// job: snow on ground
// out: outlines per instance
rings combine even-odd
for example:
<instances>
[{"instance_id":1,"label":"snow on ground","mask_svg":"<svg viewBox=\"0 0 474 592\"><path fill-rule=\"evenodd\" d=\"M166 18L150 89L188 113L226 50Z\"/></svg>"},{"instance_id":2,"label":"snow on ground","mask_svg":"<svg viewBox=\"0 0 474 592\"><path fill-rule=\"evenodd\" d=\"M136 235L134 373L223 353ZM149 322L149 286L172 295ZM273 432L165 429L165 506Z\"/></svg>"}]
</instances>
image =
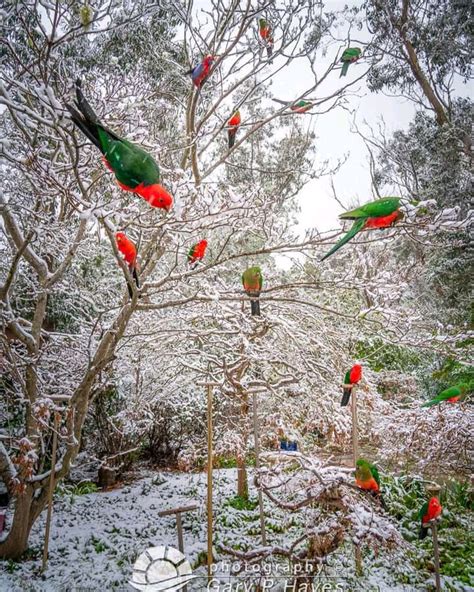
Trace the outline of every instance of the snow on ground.
<instances>
[{"instance_id":1,"label":"snow on ground","mask_svg":"<svg viewBox=\"0 0 474 592\"><path fill-rule=\"evenodd\" d=\"M158 511L192 503L200 504L198 510L183 515L185 553L193 569L193 573L202 576L187 586L189 591L206 590L206 568L196 564L204 561L206 546L206 474L148 472L147 476L116 490L77 496L55 496L48 569L44 575L40 575L42 539L44 531L45 511L33 529L30 542L32 558L18 563L8 562L0 563L0 591L16 592L85 591L134 590L128 583L132 576L132 567L137 556L148 548L165 544L177 547L177 536L174 516L158 517ZM236 469L222 469L214 472L215 544L223 544L246 550L257 547L260 543L258 510L251 511L239 510L229 506L226 501L236 494ZM332 590L351 591L392 590L396 592L415 590L413 586L397 586L391 582L389 565L369 572L366 579L355 581L353 559L340 554L332 556L325 574L333 584ZM265 501L268 545L287 545L301 533L302 524L297 515L285 516ZM220 586L216 578L209 590L228 592L256 589L243 587L244 579L230 578L221 571ZM290 581L276 580L272 591L292 592L294 588ZM307 592L325 591L321 581ZM233 560L217 554L217 559L231 564ZM250 474L250 496L256 497Z\"/></svg>"}]
</instances>

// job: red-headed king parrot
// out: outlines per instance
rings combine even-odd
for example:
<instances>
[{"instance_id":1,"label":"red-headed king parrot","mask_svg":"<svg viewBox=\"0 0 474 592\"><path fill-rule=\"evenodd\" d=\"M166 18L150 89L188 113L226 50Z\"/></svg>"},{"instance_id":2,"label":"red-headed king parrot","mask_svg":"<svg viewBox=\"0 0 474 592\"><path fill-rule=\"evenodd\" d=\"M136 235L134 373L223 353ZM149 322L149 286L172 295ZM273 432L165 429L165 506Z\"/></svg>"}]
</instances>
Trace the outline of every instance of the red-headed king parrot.
<instances>
[{"instance_id":1,"label":"red-headed king parrot","mask_svg":"<svg viewBox=\"0 0 474 592\"><path fill-rule=\"evenodd\" d=\"M263 283L263 278L261 270L259 266L254 266L247 269L242 275L242 281L244 289L251 299L251 312L252 316L260 316L260 305L259 298Z\"/></svg>"}]
</instances>

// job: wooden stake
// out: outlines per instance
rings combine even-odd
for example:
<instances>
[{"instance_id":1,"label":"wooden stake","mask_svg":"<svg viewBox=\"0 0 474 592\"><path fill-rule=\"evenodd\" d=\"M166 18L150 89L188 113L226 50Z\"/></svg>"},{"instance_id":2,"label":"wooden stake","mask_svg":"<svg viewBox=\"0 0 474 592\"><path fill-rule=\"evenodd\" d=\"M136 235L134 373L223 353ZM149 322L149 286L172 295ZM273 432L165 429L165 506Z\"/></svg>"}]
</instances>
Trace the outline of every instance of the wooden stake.
<instances>
[{"instance_id":1,"label":"wooden stake","mask_svg":"<svg viewBox=\"0 0 474 592\"><path fill-rule=\"evenodd\" d=\"M436 591L439 592L443 589L441 588L440 571L440 565L439 550L437 532L437 525L436 520L431 522L431 528L433 543L434 559L435 575L436 587Z\"/></svg>"},{"instance_id":2,"label":"wooden stake","mask_svg":"<svg viewBox=\"0 0 474 592\"><path fill-rule=\"evenodd\" d=\"M257 403L257 397L256 393L253 393L253 418L254 438L255 456L255 460L256 470L260 469L259 452L259 431L258 426ZM266 547L266 536L264 515L263 496L261 489L259 487L258 494L260 520L262 543Z\"/></svg>"},{"instance_id":3,"label":"wooden stake","mask_svg":"<svg viewBox=\"0 0 474 592\"><path fill-rule=\"evenodd\" d=\"M46 522L42 562L42 571L45 572L47 565L49 541L52 512L52 507L54 487L54 483L57 448L57 435L60 416L58 412L54 412L53 435L51 465L51 472L50 476L47 503L48 504Z\"/></svg>"},{"instance_id":4,"label":"wooden stake","mask_svg":"<svg viewBox=\"0 0 474 592\"><path fill-rule=\"evenodd\" d=\"M354 467L355 467L359 455L358 446L358 429L357 410L357 406L356 389L352 387L351 398L352 422L352 437L353 451Z\"/></svg>"},{"instance_id":5,"label":"wooden stake","mask_svg":"<svg viewBox=\"0 0 474 592\"><path fill-rule=\"evenodd\" d=\"M213 477L213 426L212 421L213 399L212 384L207 384L207 413L208 435L208 461L207 484L207 567L208 579L210 580L212 576L213 550L213 520L212 497L212 489L213 485L212 481Z\"/></svg>"}]
</instances>

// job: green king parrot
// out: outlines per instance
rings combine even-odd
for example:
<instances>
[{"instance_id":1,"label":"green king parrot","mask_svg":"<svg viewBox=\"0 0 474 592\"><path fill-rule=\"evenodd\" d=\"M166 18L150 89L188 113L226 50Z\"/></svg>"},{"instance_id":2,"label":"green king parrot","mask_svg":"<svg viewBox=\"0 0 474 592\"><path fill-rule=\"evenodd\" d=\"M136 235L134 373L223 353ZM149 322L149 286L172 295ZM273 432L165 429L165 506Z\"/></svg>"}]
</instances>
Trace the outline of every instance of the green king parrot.
<instances>
[{"instance_id":1,"label":"green king parrot","mask_svg":"<svg viewBox=\"0 0 474 592\"><path fill-rule=\"evenodd\" d=\"M260 305L259 298L263 283L263 276L260 267L254 266L247 269L242 275L242 282L244 289L250 298L251 300L251 312L252 316L260 316Z\"/></svg>"},{"instance_id":2,"label":"green king parrot","mask_svg":"<svg viewBox=\"0 0 474 592\"><path fill-rule=\"evenodd\" d=\"M153 207L162 208L169 210L174 202L171 196L160 184L160 171L157 163L145 150L122 138L101 124L96 115L82 94L81 81L76 80L76 100L74 106L66 105L73 121L89 140L102 152L104 163L115 175L118 185L123 189L137 194L144 199Z\"/></svg>"},{"instance_id":3,"label":"green king parrot","mask_svg":"<svg viewBox=\"0 0 474 592\"><path fill-rule=\"evenodd\" d=\"M295 104L290 107L290 108L293 112L300 113L304 113L310 110L314 105L315 104L309 101L301 100Z\"/></svg>"},{"instance_id":4,"label":"green king parrot","mask_svg":"<svg viewBox=\"0 0 474 592\"><path fill-rule=\"evenodd\" d=\"M423 404L422 407L430 407L439 404L443 402L455 403L459 401L464 401L469 393L473 390L468 383L460 383L456 385L444 390L435 397L429 401Z\"/></svg>"},{"instance_id":5,"label":"green king parrot","mask_svg":"<svg viewBox=\"0 0 474 592\"><path fill-rule=\"evenodd\" d=\"M352 48L348 47L350 48L345 49L340 59L343 64L341 71L340 76L341 77L346 75L350 64L357 61L361 55L361 48Z\"/></svg>"},{"instance_id":6,"label":"green king parrot","mask_svg":"<svg viewBox=\"0 0 474 592\"><path fill-rule=\"evenodd\" d=\"M387 228L394 224L399 220L403 218L403 214L400 209L400 198L396 197L386 197L365 204L355 209L340 215L339 218L343 220L347 219L354 220L352 227L334 246L331 250L322 257L320 261L323 261L334 253L358 234L361 230L368 229L380 229Z\"/></svg>"},{"instance_id":7,"label":"green king parrot","mask_svg":"<svg viewBox=\"0 0 474 592\"><path fill-rule=\"evenodd\" d=\"M382 506L386 509L385 503L381 495L380 486L380 478L378 470L376 466L362 458L359 458L356 463L355 477L357 486L364 490L369 492L379 500Z\"/></svg>"}]
</instances>

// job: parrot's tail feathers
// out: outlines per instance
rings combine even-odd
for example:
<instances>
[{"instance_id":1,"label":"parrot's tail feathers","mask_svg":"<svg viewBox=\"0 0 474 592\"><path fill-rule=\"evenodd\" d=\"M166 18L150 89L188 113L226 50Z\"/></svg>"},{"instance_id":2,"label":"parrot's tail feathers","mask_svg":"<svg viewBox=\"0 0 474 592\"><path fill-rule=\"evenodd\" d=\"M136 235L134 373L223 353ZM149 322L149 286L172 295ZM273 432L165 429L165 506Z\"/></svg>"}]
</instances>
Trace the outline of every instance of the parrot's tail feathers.
<instances>
[{"instance_id":1,"label":"parrot's tail feathers","mask_svg":"<svg viewBox=\"0 0 474 592\"><path fill-rule=\"evenodd\" d=\"M321 262L333 254L353 238L354 238L359 231L364 227L365 223L365 219L361 218L362 219L355 220L353 225L349 231L334 245L332 249L321 258Z\"/></svg>"},{"instance_id":2,"label":"parrot's tail feathers","mask_svg":"<svg viewBox=\"0 0 474 592\"><path fill-rule=\"evenodd\" d=\"M421 526L419 533L419 540L423 540L428 535L428 531L429 529L423 526Z\"/></svg>"},{"instance_id":3,"label":"parrot's tail feathers","mask_svg":"<svg viewBox=\"0 0 474 592\"><path fill-rule=\"evenodd\" d=\"M251 312L252 316L260 316L260 303L258 299L252 299L251 302Z\"/></svg>"},{"instance_id":4,"label":"parrot's tail feathers","mask_svg":"<svg viewBox=\"0 0 474 592\"><path fill-rule=\"evenodd\" d=\"M341 406L347 406L349 402L351 393L351 389L343 389L343 396L341 402Z\"/></svg>"},{"instance_id":5,"label":"parrot's tail feathers","mask_svg":"<svg viewBox=\"0 0 474 592\"><path fill-rule=\"evenodd\" d=\"M133 297L133 289L131 285L127 281L127 286L130 299L134 298Z\"/></svg>"},{"instance_id":6,"label":"parrot's tail feathers","mask_svg":"<svg viewBox=\"0 0 474 592\"><path fill-rule=\"evenodd\" d=\"M81 114L72 106L70 104L66 104L66 108L67 108L71 116L71 118L74 123L95 146L102 150L99 138L96 127L88 124L88 123Z\"/></svg>"},{"instance_id":7,"label":"parrot's tail feathers","mask_svg":"<svg viewBox=\"0 0 474 592\"><path fill-rule=\"evenodd\" d=\"M135 283L138 289L140 288L140 283L136 267L133 267L131 271L133 277L135 281Z\"/></svg>"},{"instance_id":8,"label":"parrot's tail feathers","mask_svg":"<svg viewBox=\"0 0 474 592\"><path fill-rule=\"evenodd\" d=\"M82 92L82 84L80 79L78 79L75 84L76 94L76 102L77 106L85 119L89 122L95 124L100 124L100 122L97 117L97 116L92 108L85 98Z\"/></svg>"},{"instance_id":9,"label":"parrot's tail feathers","mask_svg":"<svg viewBox=\"0 0 474 592\"><path fill-rule=\"evenodd\" d=\"M235 142L236 134L237 129L230 129L228 132L228 148L230 149L234 146Z\"/></svg>"},{"instance_id":10,"label":"parrot's tail feathers","mask_svg":"<svg viewBox=\"0 0 474 592\"><path fill-rule=\"evenodd\" d=\"M431 400L421 405L421 407L428 408L440 403L440 402L441 401L433 399L435 400Z\"/></svg>"},{"instance_id":11,"label":"parrot's tail feathers","mask_svg":"<svg viewBox=\"0 0 474 592\"><path fill-rule=\"evenodd\" d=\"M340 77L345 76L346 76L349 66L349 62L344 62L342 67L341 70Z\"/></svg>"},{"instance_id":12,"label":"parrot's tail feathers","mask_svg":"<svg viewBox=\"0 0 474 592\"><path fill-rule=\"evenodd\" d=\"M269 59L272 55L273 51L273 46L270 44L268 44L266 48L268 58L269 56Z\"/></svg>"},{"instance_id":13,"label":"parrot's tail feathers","mask_svg":"<svg viewBox=\"0 0 474 592\"><path fill-rule=\"evenodd\" d=\"M379 492L378 498L380 502L382 508L387 511L387 506L383 497Z\"/></svg>"}]
</instances>

